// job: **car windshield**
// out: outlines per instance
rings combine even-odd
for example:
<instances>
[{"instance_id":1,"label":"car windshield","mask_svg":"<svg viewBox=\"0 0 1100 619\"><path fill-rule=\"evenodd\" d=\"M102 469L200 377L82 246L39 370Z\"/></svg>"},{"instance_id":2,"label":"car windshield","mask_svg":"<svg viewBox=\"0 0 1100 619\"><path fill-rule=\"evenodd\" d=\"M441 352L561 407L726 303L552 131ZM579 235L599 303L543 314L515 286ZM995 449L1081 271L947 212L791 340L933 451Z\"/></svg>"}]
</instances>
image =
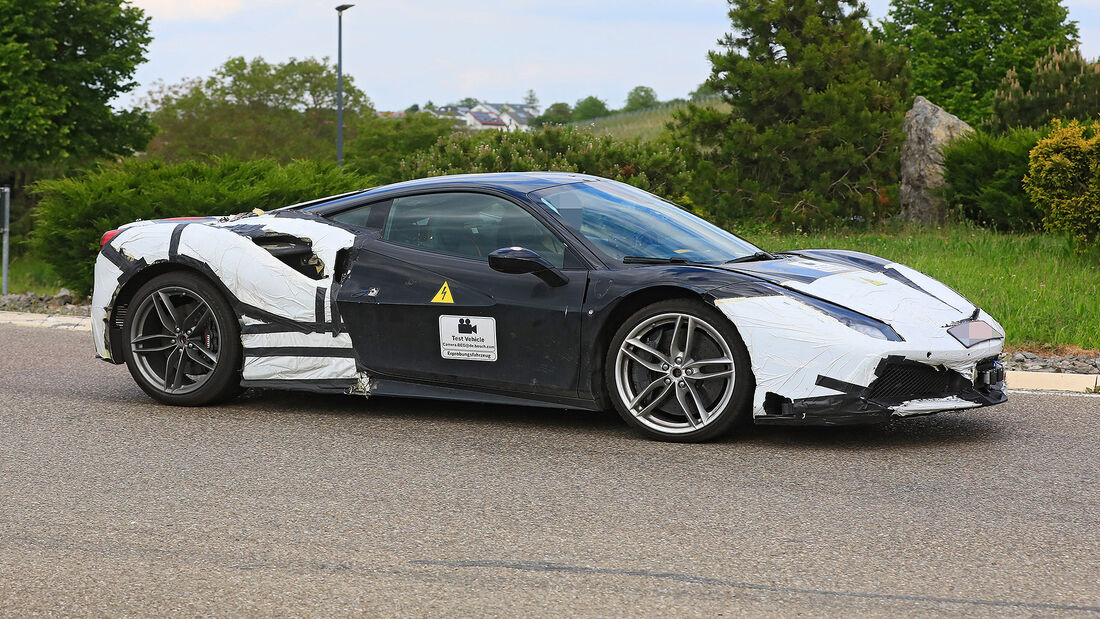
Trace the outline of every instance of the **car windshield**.
<instances>
[{"instance_id":1,"label":"car windshield","mask_svg":"<svg viewBox=\"0 0 1100 619\"><path fill-rule=\"evenodd\" d=\"M667 262L724 262L761 253L759 248L663 199L628 185L613 181L594 181L557 186L533 192L530 195L560 217L562 221L612 259L626 263Z\"/></svg>"}]
</instances>

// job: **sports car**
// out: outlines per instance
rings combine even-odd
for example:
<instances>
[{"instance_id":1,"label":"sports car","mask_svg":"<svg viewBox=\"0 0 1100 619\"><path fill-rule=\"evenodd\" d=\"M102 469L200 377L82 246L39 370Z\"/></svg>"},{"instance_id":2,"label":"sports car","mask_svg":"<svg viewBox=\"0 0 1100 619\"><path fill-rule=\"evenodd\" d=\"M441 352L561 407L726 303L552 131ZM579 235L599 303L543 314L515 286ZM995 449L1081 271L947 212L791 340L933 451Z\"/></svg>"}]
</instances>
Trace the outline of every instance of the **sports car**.
<instances>
[{"instance_id":1,"label":"sports car","mask_svg":"<svg viewBox=\"0 0 1100 619\"><path fill-rule=\"evenodd\" d=\"M654 195L619 182L587 175L545 172L434 177L343 194L274 210L215 217L138 221L104 233L95 267L92 321L97 356L126 366L141 389L163 403L194 406L221 402L250 387L602 410L614 408L626 423L648 437L675 441L702 441L728 433L742 424L853 424L998 404L1006 400L1003 367L997 362L1005 332L993 318L947 286L900 263L853 251L819 250L768 252Z\"/></svg>"}]
</instances>

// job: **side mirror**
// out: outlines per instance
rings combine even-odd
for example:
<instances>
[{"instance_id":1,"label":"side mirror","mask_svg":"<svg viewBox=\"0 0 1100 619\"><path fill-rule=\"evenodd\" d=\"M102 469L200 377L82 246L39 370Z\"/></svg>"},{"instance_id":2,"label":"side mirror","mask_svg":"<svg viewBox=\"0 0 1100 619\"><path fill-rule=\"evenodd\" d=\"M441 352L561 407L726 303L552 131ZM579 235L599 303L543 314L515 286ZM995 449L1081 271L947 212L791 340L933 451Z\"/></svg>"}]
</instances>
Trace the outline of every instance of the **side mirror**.
<instances>
[{"instance_id":1,"label":"side mirror","mask_svg":"<svg viewBox=\"0 0 1100 619\"><path fill-rule=\"evenodd\" d=\"M560 286L566 284L569 280L562 272L540 256L534 251L520 247L509 247L496 250L489 254L488 261L490 268L499 272L511 274L533 274L541 279L551 286Z\"/></svg>"}]
</instances>

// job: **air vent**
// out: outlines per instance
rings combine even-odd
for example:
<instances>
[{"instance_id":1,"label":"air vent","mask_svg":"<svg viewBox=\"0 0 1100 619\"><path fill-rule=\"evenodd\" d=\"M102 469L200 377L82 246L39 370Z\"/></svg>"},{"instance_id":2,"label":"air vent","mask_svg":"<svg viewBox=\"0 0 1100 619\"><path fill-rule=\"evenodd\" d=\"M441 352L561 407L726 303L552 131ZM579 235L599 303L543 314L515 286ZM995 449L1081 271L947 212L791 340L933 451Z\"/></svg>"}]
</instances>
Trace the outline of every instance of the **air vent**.
<instances>
[{"instance_id":1,"label":"air vent","mask_svg":"<svg viewBox=\"0 0 1100 619\"><path fill-rule=\"evenodd\" d=\"M914 363L897 363L888 365L884 368L879 378L871 386L866 399L881 403L898 402L919 399L945 397L959 393L966 388L967 381L958 373L945 369Z\"/></svg>"}]
</instances>

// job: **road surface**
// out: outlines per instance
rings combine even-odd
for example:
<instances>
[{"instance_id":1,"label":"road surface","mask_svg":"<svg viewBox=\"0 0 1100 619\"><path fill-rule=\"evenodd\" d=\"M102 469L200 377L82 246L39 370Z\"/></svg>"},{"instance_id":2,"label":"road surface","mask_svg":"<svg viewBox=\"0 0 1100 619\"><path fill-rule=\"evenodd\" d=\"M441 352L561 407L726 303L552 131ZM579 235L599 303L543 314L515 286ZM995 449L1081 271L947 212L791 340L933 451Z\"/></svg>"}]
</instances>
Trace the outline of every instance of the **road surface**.
<instances>
[{"instance_id":1,"label":"road surface","mask_svg":"<svg viewBox=\"0 0 1100 619\"><path fill-rule=\"evenodd\" d=\"M637 438L612 414L388 399L256 391L226 406L198 410L157 405L138 389L124 368L93 359L89 334L0 325L0 615L567 615L1100 616L1100 397L1013 394L1008 405L865 428L763 428L724 442L701 445L664 444Z\"/></svg>"}]
</instances>

